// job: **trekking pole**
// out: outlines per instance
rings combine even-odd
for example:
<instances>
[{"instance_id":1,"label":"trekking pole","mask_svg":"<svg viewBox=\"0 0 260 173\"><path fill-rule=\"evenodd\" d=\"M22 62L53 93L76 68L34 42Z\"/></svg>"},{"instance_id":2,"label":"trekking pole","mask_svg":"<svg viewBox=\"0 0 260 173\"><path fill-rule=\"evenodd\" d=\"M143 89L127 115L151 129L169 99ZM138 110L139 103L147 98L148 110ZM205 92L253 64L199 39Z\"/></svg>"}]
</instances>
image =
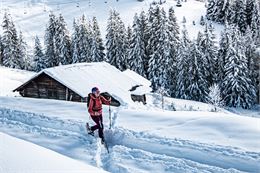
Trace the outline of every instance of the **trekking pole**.
<instances>
[{"instance_id":1,"label":"trekking pole","mask_svg":"<svg viewBox=\"0 0 260 173\"><path fill-rule=\"evenodd\" d=\"M109 125L110 123L109 128L110 130L112 126L111 114L111 112L110 103L109 105L109 119L110 122Z\"/></svg>"}]
</instances>

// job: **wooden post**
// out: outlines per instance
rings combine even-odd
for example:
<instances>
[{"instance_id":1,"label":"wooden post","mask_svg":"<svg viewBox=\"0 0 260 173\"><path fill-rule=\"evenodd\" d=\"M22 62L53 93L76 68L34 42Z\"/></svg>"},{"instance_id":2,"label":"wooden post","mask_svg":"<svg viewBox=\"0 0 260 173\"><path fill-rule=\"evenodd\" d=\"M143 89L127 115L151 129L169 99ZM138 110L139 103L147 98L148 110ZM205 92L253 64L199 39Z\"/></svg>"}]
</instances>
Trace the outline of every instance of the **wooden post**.
<instances>
[{"instance_id":1,"label":"wooden post","mask_svg":"<svg viewBox=\"0 0 260 173\"><path fill-rule=\"evenodd\" d=\"M68 101L69 93L68 92L68 88L66 86L66 94L65 98L66 96L66 101Z\"/></svg>"}]
</instances>

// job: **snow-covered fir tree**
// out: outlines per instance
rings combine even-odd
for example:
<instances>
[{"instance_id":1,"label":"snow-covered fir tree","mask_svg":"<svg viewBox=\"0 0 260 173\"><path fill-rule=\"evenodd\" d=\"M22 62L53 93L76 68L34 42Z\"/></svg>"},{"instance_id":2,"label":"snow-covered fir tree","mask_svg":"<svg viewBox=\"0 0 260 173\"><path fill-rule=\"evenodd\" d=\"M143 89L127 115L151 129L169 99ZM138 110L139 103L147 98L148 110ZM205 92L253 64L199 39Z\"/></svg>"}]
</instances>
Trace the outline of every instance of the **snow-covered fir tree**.
<instances>
[{"instance_id":1,"label":"snow-covered fir tree","mask_svg":"<svg viewBox=\"0 0 260 173\"><path fill-rule=\"evenodd\" d=\"M127 66L127 57L126 34L126 30L124 24L121 19L118 12L116 10L112 10L111 9L110 14L108 21L106 39L106 45L107 51L106 55L108 62L116 67L121 70L125 70Z\"/></svg>"},{"instance_id":2,"label":"snow-covered fir tree","mask_svg":"<svg viewBox=\"0 0 260 173\"><path fill-rule=\"evenodd\" d=\"M142 39L142 34L140 21L137 14L135 14L133 24L133 31L130 43L130 47L128 63L129 63L130 69L134 71L143 76L145 76L144 64L143 60L145 59L145 45L143 40Z\"/></svg>"},{"instance_id":3,"label":"snow-covered fir tree","mask_svg":"<svg viewBox=\"0 0 260 173\"><path fill-rule=\"evenodd\" d=\"M34 53L34 71L38 72L47 67L47 62L45 61L45 57L42 50L43 50L39 39L37 35L35 38Z\"/></svg>"},{"instance_id":4,"label":"snow-covered fir tree","mask_svg":"<svg viewBox=\"0 0 260 173\"><path fill-rule=\"evenodd\" d=\"M53 12L50 12L49 17L49 19L46 30L45 31L45 38L44 42L45 46L45 53L47 65L47 67L51 67L59 65L59 58L55 49L54 37L56 32L56 17Z\"/></svg>"},{"instance_id":5,"label":"snow-covered fir tree","mask_svg":"<svg viewBox=\"0 0 260 173\"><path fill-rule=\"evenodd\" d=\"M168 22L168 27L169 45L170 48L169 53L169 76L168 80L169 86L169 93L171 96L175 96L176 86L177 68L177 61L178 51L180 43L180 39L179 37L180 33L178 23L177 25L177 20L173 8L171 8L169 9Z\"/></svg>"},{"instance_id":6,"label":"snow-covered fir tree","mask_svg":"<svg viewBox=\"0 0 260 173\"><path fill-rule=\"evenodd\" d=\"M150 54L148 73L148 79L152 82L152 86L153 90L156 90L161 87L166 89L169 90L168 82L169 76L169 67L168 69L169 61L169 47L170 49L168 32L167 19L166 14L163 8L161 10L159 6L154 7L156 12L155 11L156 16L151 25L153 28L154 26L153 31L154 31L151 36L151 40L153 40L152 45L149 47L153 47L153 51L151 55Z\"/></svg>"},{"instance_id":7,"label":"snow-covered fir tree","mask_svg":"<svg viewBox=\"0 0 260 173\"><path fill-rule=\"evenodd\" d=\"M208 100L209 86L209 82L207 81L205 73L206 69L206 65L204 54L198 48L198 47L194 40L191 44L191 48L188 60L188 80L187 91L188 99L193 100L204 102L207 102ZM199 31L198 38L199 39L201 39L202 35Z\"/></svg>"},{"instance_id":8,"label":"snow-covered fir tree","mask_svg":"<svg viewBox=\"0 0 260 173\"><path fill-rule=\"evenodd\" d=\"M2 51L3 49L2 56L2 62L4 66L8 67L21 69L21 61L18 56L18 39L17 32L15 26L13 22L10 14L6 12L4 15L2 26L3 26L2 45Z\"/></svg>"},{"instance_id":9,"label":"snow-covered fir tree","mask_svg":"<svg viewBox=\"0 0 260 173\"><path fill-rule=\"evenodd\" d=\"M23 36L21 31L18 38L17 53L17 57L19 61L17 61L21 64L19 65L21 69L25 69L26 70L30 69L30 65L32 64L26 62L25 60L28 60L27 55L27 43L25 42Z\"/></svg>"},{"instance_id":10,"label":"snow-covered fir tree","mask_svg":"<svg viewBox=\"0 0 260 173\"><path fill-rule=\"evenodd\" d=\"M154 48L155 42L154 44L156 37L152 35L157 32L156 31L156 16L158 15L156 11L156 9L154 5L150 5L150 7L148 11L148 13L147 20L148 18L147 28L145 32L146 35L148 40L147 42L146 51L147 58L148 62L147 67L145 64L145 70L147 70L147 78L148 76L149 60L151 55L153 54L154 50L155 46ZM158 7L157 9L159 9Z\"/></svg>"},{"instance_id":11,"label":"snow-covered fir tree","mask_svg":"<svg viewBox=\"0 0 260 173\"><path fill-rule=\"evenodd\" d=\"M79 28L78 45L79 43L79 60L76 62L91 62L91 58L90 53L91 53L91 49L92 35L91 37L92 32L90 26L90 25L87 21L84 15L83 15L80 21Z\"/></svg>"},{"instance_id":12,"label":"snow-covered fir tree","mask_svg":"<svg viewBox=\"0 0 260 173\"><path fill-rule=\"evenodd\" d=\"M129 57L130 51L131 41L133 33L132 28L129 24L126 30L126 50L127 48L126 55L126 69L130 69L130 66L129 61L131 57Z\"/></svg>"},{"instance_id":13,"label":"snow-covered fir tree","mask_svg":"<svg viewBox=\"0 0 260 173\"><path fill-rule=\"evenodd\" d=\"M216 0L208 0L207 7L206 16L208 20L216 21L215 8L216 4Z\"/></svg>"},{"instance_id":14,"label":"snow-covered fir tree","mask_svg":"<svg viewBox=\"0 0 260 173\"><path fill-rule=\"evenodd\" d=\"M208 0L207 14L206 15L207 19L210 20L220 23L224 23L227 17L227 12L230 7L230 1L228 0Z\"/></svg>"},{"instance_id":15,"label":"snow-covered fir tree","mask_svg":"<svg viewBox=\"0 0 260 173\"><path fill-rule=\"evenodd\" d=\"M250 26L253 33L253 37L255 41L256 44L260 44L260 7L259 3L255 2L254 5L252 13L252 17L251 26Z\"/></svg>"},{"instance_id":16,"label":"snow-covered fir tree","mask_svg":"<svg viewBox=\"0 0 260 173\"><path fill-rule=\"evenodd\" d=\"M105 60L105 57L103 41L101 37L101 34L96 17L93 17L92 22L92 30L93 34L92 37L93 35L91 50L91 57L92 61L96 62L100 62Z\"/></svg>"},{"instance_id":17,"label":"snow-covered fir tree","mask_svg":"<svg viewBox=\"0 0 260 173\"><path fill-rule=\"evenodd\" d=\"M177 70L176 89L176 96L177 98L188 99L188 93L187 88L189 83L188 78L190 74L188 72L189 68L188 63L189 59L191 42L188 36L188 33L186 28L184 24L182 31L181 29L182 35L182 36L179 49L178 49L177 66Z\"/></svg>"},{"instance_id":18,"label":"snow-covered fir tree","mask_svg":"<svg viewBox=\"0 0 260 173\"><path fill-rule=\"evenodd\" d=\"M218 82L222 82L225 74L224 70L224 66L226 62L227 52L230 42L228 42L232 40L228 39L228 33L231 28L229 27L231 26L226 23L225 22L225 27L221 34L219 45L218 56L217 66L218 70L217 69L218 77Z\"/></svg>"},{"instance_id":19,"label":"snow-covered fir tree","mask_svg":"<svg viewBox=\"0 0 260 173\"><path fill-rule=\"evenodd\" d=\"M145 50L145 55L143 60L144 66L144 70L145 76L143 77L147 77L148 75L149 58L147 48L149 38L150 34L150 32L148 26L148 19L146 13L143 11L142 10L139 16L140 25L140 29L142 40L144 44Z\"/></svg>"},{"instance_id":20,"label":"snow-covered fir tree","mask_svg":"<svg viewBox=\"0 0 260 173\"><path fill-rule=\"evenodd\" d=\"M249 71L249 77L252 81L253 84L257 92L259 92L258 82L259 78L259 65L257 59L258 58L255 53L256 53L256 47L255 42L253 38L253 34L250 28L248 27L246 31L244 36L242 37L241 42L243 43L241 43L245 49L245 53L247 64Z\"/></svg>"},{"instance_id":21,"label":"snow-covered fir tree","mask_svg":"<svg viewBox=\"0 0 260 173\"><path fill-rule=\"evenodd\" d=\"M80 53L79 40L79 22L74 19L73 24L73 29L74 31L72 35L72 41L71 45L72 53L72 63L75 63L80 62L79 59L80 61L79 56L80 58L79 51Z\"/></svg>"},{"instance_id":22,"label":"snow-covered fir tree","mask_svg":"<svg viewBox=\"0 0 260 173\"><path fill-rule=\"evenodd\" d=\"M54 45L58 59L59 64L63 64L64 65L69 64L72 62L71 47L71 42L69 32L67 28L67 26L64 19L62 15L60 14L56 22L56 31L54 35Z\"/></svg>"},{"instance_id":23,"label":"snow-covered fir tree","mask_svg":"<svg viewBox=\"0 0 260 173\"><path fill-rule=\"evenodd\" d=\"M227 51L226 60L224 67L224 78L222 82L221 90L222 92L222 96L224 100L226 105L230 107L234 107L251 108L255 102L256 98L256 91L252 82L249 76L249 70L247 64L244 45L241 42L242 39L237 27L234 27L229 30L228 37L229 43Z\"/></svg>"},{"instance_id":24,"label":"snow-covered fir tree","mask_svg":"<svg viewBox=\"0 0 260 173\"><path fill-rule=\"evenodd\" d=\"M209 27L206 23L204 33L202 38L201 43L198 44L198 49L203 53L205 60L205 72L206 78L209 84L212 85L212 84L217 82L217 71L218 49L216 45L216 38L214 32L214 28L212 24L209 25Z\"/></svg>"},{"instance_id":25,"label":"snow-covered fir tree","mask_svg":"<svg viewBox=\"0 0 260 173\"><path fill-rule=\"evenodd\" d=\"M247 21L247 25L250 26L251 25L253 10L255 4L255 0L246 0L246 11Z\"/></svg>"},{"instance_id":26,"label":"snow-covered fir tree","mask_svg":"<svg viewBox=\"0 0 260 173\"><path fill-rule=\"evenodd\" d=\"M244 0L237 0L233 3L235 3L235 8L232 10L235 10L235 14L237 14L235 16L234 23L236 23L240 30L240 31L244 33L247 27L247 18L246 9L246 5Z\"/></svg>"}]
</instances>

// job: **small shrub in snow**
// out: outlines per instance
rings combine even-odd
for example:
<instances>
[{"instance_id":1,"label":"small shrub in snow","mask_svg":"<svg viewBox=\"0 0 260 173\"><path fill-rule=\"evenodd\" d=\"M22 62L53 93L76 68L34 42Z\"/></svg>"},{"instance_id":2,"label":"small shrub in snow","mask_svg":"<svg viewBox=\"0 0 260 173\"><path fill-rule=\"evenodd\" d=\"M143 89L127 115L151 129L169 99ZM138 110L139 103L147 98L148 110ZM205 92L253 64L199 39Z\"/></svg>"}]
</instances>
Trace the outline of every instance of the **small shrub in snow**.
<instances>
[{"instance_id":1,"label":"small shrub in snow","mask_svg":"<svg viewBox=\"0 0 260 173\"><path fill-rule=\"evenodd\" d=\"M213 84L209 89L210 90L209 95L209 103L213 105L214 105L214 112L216 112L216 107L220 107L224 106L224 103L221 97L220 89L218 85L217 84Z\"/></svg>"}]
</instances>

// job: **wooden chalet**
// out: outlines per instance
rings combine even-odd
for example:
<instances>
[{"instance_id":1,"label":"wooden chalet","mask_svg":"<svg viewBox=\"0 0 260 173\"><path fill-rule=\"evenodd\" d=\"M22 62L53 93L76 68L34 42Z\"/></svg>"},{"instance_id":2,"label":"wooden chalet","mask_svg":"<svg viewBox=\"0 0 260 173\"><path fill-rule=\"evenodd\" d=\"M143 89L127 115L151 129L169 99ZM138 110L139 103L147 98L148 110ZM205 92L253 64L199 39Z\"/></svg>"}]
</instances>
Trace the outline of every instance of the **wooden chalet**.
<instances>
[{"instance_id":1,"label":"wooden chalet","mask_svg":"<svg viewBox=\"0 0 260 173\"><path fill-rule=\"evenodd\" d=\"M88 94L93 86L98 86L103 93L100 94L106 97L112 97L112 106L120 106L120 104L126 100L123 100L129 97L131 100L129 89L133 88L133 86L140 86L140 84L109 64L104 62L98 63L81 63L61 66L45 69L35 75L30 79L17 88L12 91L19 91L21 96L26 97L52 99L71 101L82 102L86 102ZM113 76L113 81L108 77Z\"/></svg>"},{"instance_id":2,"label":"wooden chalet","mask_svg":"<svg viewBox=\"0 0 260 173\"><path fill-rule=\"evenodd\" d=\"M84 102L86 101L86 98L82 96L63 84L59 82L47 74L44 71L28 81L14 90L19 92L21 96L25 97L40 98L52 99L63 100L71 101Z\"/></svg>"}]
</instances>

